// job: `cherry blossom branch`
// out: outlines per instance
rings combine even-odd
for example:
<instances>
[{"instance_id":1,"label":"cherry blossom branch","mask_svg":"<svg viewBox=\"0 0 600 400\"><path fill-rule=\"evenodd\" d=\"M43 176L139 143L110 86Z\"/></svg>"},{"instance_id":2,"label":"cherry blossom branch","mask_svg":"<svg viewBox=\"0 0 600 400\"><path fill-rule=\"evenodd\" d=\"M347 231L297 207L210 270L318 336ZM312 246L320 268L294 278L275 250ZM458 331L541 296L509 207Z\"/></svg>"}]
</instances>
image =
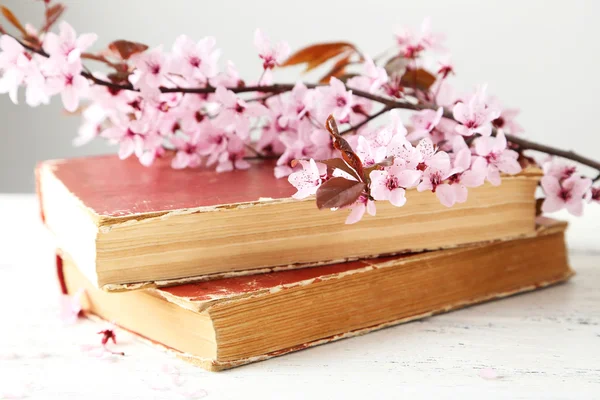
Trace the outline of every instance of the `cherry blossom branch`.
<instances>
[{"instance_id":1,"label":"cherry blossom branch","mask_svg":"<svg viewBox=\"0 0 600 400\"><path fill-rule=\"evenodd\" d=\"M432 104L415 104L405 101L400 101L353 88L346 85L346 89L351 90L353 95L379 103L385 107L368 117L359 123L345 130L341 134L347 134L353 132L392 109L404 109L416 111L420 111L428 109L435 110L436 106ZM564 150L524 139L511 134L506 134L506 139L510 142L519 146L521 150L530 150L537 151L571 160L600 171L600 163L569 150ZM270 85L258 85L230 87L226 89L238 94L243 93L256 92L269 94L255 100L261 100L293 90L295 84L274 84ZM121 84L108 81L98 78L86 69L82 71L81 75L95 84L116 90L140 91L131 84ZM173 88L163 87L158 88L163 93L206 94L215 93L216 87L208 85L201 88L189 88L177 87ZM16 39L25 49L47 58L50 56L41 49L32 46L7 33L4 33ZM451 111L445 109L443 115L447 119L455 120ZM325 86L325 84L318 84L308 83L304 85L309 89ZM251 149L259 158L264 157L260 152ZM470 143L476 136L474 135L466 141ZM600 180L600 174L592 180L596 181ZM88 59L98 59L89 55ZM495 136L495 129L491 135Z\"/></svg>"},{"instance_id":2,"label":"cherry blossom branch","mask_svg":"<svg viewBox=\"0 0 600 400\"><path fill-rule=\"evenodd\" d=\"M4 17L23 34L22 39L2 36L0 44L0 93L8 93L13 102L18 103L19 87L26 87L26 103L32 106L49 103L51 97L60 94L66 111L83 110L84 122L79 131L76 146L100 136L119 146L118 156L122 159L135 155L143 165L150 166L155 159L171 155L171 166L177 169L216 165L216 172L250 168L249 159L278 159L273 174L278 178L286 177L298 191L293 198L300 199L316 194L317 208L351 208L347 223L357 222L366 213L375 215L375 201L387 201L399 208L406 203L405 189L416 187L418 191L432 191L446 207L466 201L469 189L485 184L501 185L501 174L520 173L519 151L531 150L557 156L600 170L600 163L578 154L520 138L523 128L514 120L518 110L501 107L497 100L486 95L486 85L479 86L475 92L458 96L445 83L443 94L440 87L454 67L446 60L436 72L430 72L417 62L425 51L439 49L441 35L431 32L426 20L419 33L409 29L397 34L393 56L379 65L349 42L315 43L291 54L286 42L274 43L258 28L253 39L264 69L258 81L247 87L231 61L225 71L217 65L220 52L213 37L206 37L197 42L183 34L176 39L170 52L125 40L112 41L105 52L85 53L98 38L93 32L78 36L69 23L61 22L58 34L43 28L43 41L33 29L26 29L10 11L2 7ZM552 212L565 208L574 215L581 215L584 202L600 202L600 187L592 187L592 179L582 177L572 165L544 162L545 177L540 182L546 196L541 211ZM335 64L317 83L270 83L270 69L303 64L307 72L330 61ZM409 134L399 115L392 115L390 125L377 127L369 123L393 109L411 110ZM116 71L106 76L96 74L81 63L86 60L102 62ZM49 28L65 8L46 0L46 21ZM346 71L358 54L363 73ZM438 95L446 98L447 109L437 104ZM336 120L348 127L340 135ZM90 101L80 108L81 99ZM105 336L103 344L115 337Z\"/></svg>"},{"instance_id":3,"label":"cherry blossom branch","mask_svg":"<svg viewBox=\"0 0 600 400\"><path fill-rule=\"evenodd\" d=\"M506 140L519 146L521 150L528 150L537 151L567 159L595 169L600 172L600 162L594 160L583 156L571 150L565 150L527 140L512 134L505 134ZM456 121L452 112L448 110L444 109L443 117L449 119ZM415 108L436 110L436 106L415 105ZM467 139L465 143L469 144L480 135L474 135ZM492 136L496 136L497 131L494 127L492 131ZM600 179L600 173L597 177L593 179L594 182Z\"/></svg>"},{"instance_id":4,"label":"cherry blossom branch","mask_svg":"<svg viewBox=\"0 0 600 400\"><path fill-rule=\"evenodd\" d=\"M377 102L391 108L400 108L412 110L420 110L428 108L420 105L397 101L373 94L368 92L347 87L348 90L352 90L353 95ZM271 85L259 85L230 87L226 88L236 94L242 93L255 92L278 94L290 91L294 88L295 84L273 84ZM114 90L126 90L140 92L131 84L120 84L104 80L96 77L89 72L83 71L81 75L90 80L95 84L107 87ZM165 93L202 94L210 94L216 91L215 87L208 85L206 87L200 88L189 88L177 87L173 88L159 87L160 92ZM35 48L23 42L13 35L7 34L20 43L27 50L48 58L50 56L41 49ZM322 84L304 83L308 89L312 89L328 85Z\"/></svg>"},{"instance_id":5,"label":"cherry blossom branch","mask_svg":"<svg viewBox=\"0 0 600 400\"><path fill-rule=\"evenodd\" d=\"M524 150L530 150L539 151L548 154L557 156L577 162L583 165L585 165L600 171L600 163L589 158L585 157L570 150L563 150L534 142L512 135L506 135L507 140L517 145ZM594 179L597 180L599 176Z\"/></svg>"}]
</instances>

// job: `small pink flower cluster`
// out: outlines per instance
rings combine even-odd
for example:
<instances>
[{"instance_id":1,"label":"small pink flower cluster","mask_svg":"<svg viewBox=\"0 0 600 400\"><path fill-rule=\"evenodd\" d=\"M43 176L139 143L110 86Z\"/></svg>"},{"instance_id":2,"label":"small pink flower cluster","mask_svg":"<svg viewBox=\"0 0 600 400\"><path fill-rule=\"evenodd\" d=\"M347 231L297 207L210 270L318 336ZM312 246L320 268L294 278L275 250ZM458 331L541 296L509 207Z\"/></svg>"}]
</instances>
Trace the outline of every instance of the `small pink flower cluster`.
<instances>
[{"instance_id":1,"label":"small pink flower cluster","mask_svg":"<svg viewBox=\"0 0 600 400\"><path fill-rule=\"evenodd\" d=\"M466 201L468 188L483 185L486 180L495 186L501 183L500 173L515 174L521 171L517 153L509 149L503 132L499 131L495 137L490 136L491 122L499 113L484 103L483 90L479 90L470 99L468 104L457 102L453 112L461 116L458 120L461 124L454 123L442 117L443 109L437 111L425 110L413 115L410 132L402 123L396 111L391 111L391 122L387 125L373 129L366 129L359 135L354 137L356 152L365 168L377 165L386 159L393 158L392 166L375 168L369 175L371 199L363 195L353 204L348 207L352 210L345 223L354 223L360 220L365 212L375 216L375 201L390 201L394 206L401 207L406 203L405 191L410 188L434 192L442 204L449 207ZM324 165L311 159L300 163L302 169L291 174L287 180L298 189L294 197L300 199L315 194L321 184L333 176L342 176L347 179L356 179L338 168L328 175ZM476 138L470 147L463 137L473 135L475 129L487 135ZM421 138L414 147L411 138Z\"/></svg>"},{"instance_id":2,"label":"small pink flower cluster","mask_svg":"<svg viewBox=\"0 0 600 400\"><path fill-rule=\"evenodd\" d=\"M13 102L17 104L18 90L19 86L23 85L27 86L26 95L26 102L31 106L36 106L42 104L48 104L51 96L61 94L62 100L66 110L72 112L79 107L79 98L85 96L89 88L89 81L81 75L83 68L80 55L95 42L98 37L94 34L85 34L78 37L72 27L64 21L60 27L60 35L50 32L43 36L43 50L47 53L48 57L30 53L15 39L7 35L0 36L0 70L3 74L0 80L0 93L8 93ZM28 34L37 38L37 33L32 27L28 27Z\"/></svg>"},{"instance_id":3,"label":"small pink flower cluster","mask_svg":"<svg viewBox=\"0 0 600 400\"><path fill-rule=\"evenodd\" d=\"M542 205L542 211L546 213L550 213L565 209L574 216L582 216L585 203L593 202L600 203L600 188L596 188L592 187L592 180L576 173L577 171L576 167L552 160L548 160L543 164L544 176L541 181L541 185L545 194L545 199Z\"/></svg>"}]
</instances>

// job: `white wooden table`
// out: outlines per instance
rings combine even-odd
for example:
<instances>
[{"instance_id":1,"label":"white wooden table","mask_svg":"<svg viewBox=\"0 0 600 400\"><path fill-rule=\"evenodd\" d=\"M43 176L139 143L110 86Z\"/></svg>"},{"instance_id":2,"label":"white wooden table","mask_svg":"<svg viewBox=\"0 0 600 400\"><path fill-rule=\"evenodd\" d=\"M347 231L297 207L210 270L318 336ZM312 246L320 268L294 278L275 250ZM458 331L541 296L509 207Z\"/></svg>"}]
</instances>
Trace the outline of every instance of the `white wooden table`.
<instances>
[{"instance_id":1,"label":"white wooden table","mask_svg":"<svg viewBox=\"0 0 600 400\"><path fill-rule=\"evenodd\" d=\"M580 238L570 236L572 265L578 274L567 284L482 305L318 347L221 373L209 373L138 342L123 332L118 332L119 350L126 352L126 357L102 359L92 357L82 350L82 346L97 343L102 325L86 320L67 327L58 316L58 295L51 242L38 219L37 204L33 195L0 195L0 398L71 399L166 399L205 398L209 399L402 398L476 398L587 399L600 398L600 255L593 255L594 246L600 242L600 231L578 227ZM482 368L489 379L482 377Z\"/></svg>"}]
</instances>

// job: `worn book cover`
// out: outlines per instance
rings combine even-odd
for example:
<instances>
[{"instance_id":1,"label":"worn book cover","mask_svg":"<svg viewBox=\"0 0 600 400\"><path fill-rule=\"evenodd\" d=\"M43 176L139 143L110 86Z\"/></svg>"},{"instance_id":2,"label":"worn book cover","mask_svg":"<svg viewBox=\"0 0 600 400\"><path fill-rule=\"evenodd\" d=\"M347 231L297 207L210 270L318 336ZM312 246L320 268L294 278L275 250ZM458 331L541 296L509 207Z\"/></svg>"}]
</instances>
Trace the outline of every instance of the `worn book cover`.
<instances>
[{"instance_id":1,"label":"worn book cover","mask_svg":"<svg viewBox=\"0 0 600 400\"><path fill-rule=\"evenodd\" d=\"M534 233L535 203L534 194L539 178L539 170L527 170L516 176L507 176L500 187L486 185L470 190L468 202L449 208L441 205L433 193L407 190L408 206L396 207L387 203L377 206L377 216L365 218L355 225L344 225L348 210L318 211L312 198L301 201L290 198L295 190L285 179L275 179L271 163L261 162L248 170L222 173L204 169L173 170L163 159L148 169L134 160L120 160L114 155L42 162L37 169L38 192L45 223L57 239L57 246L69 253L80 269L93 284L106 290L122 290L151 285L160 286L204 279L331 263L369 257L460 246L470 243L517 237Z\"/></svg>"}]
</instances>

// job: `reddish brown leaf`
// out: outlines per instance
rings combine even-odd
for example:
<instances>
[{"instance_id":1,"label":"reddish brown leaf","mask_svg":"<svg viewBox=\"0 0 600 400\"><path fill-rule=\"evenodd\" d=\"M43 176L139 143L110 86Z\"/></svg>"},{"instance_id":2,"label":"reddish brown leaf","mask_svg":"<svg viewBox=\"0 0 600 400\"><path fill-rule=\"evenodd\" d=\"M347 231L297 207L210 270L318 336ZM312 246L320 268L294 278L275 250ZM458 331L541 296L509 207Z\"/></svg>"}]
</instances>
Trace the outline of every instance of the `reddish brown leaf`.
<instances>
[{"instance_id":1,"label":"reddish brown leaf","mask_svg":"<svg viewBox=\"0 0 600 400\"><path fill-rule=\"evenodd\" d=\"M41 31L46 32L54 25L64 12L67 8L63 5L58 3L46 9L45 18L46 16L46 21Z\"/></svg>"},{"instance_id":2,"label":"reddish brown leaf","mask_svg":"<svg viewBox=\"0 0 600 400\"><path fill-rule=\"evenodd\" d=\"M341 152L343 160L351 167L353 168L360 177L364 177L363 165L360 159L354 152L352 148L349 144L339 133L335 119L331 114L326 121L326 127L333 139L333 143L334 147Z\"/></svg>"},{"instance_id":3,"label":"reddish brown leaf","mask_svg":"<svg viewBox=\"0 0 600 400\"><path fill-rule=\"evenodd\" d=\"M316 201L318 209L331 208L339 208L353 204L359 197L366 187L366 185L362 182L352 181L339 177L335 177L328 180L321 185L317 191L316 196Z\"/></svg>"},{"instance_id":4,"label":"reddish brown leaf","mask_svg":"<svg viewBox=\"0 0 600 400\"><path fill-rule=\"evenodd\" d=\"M120 57L123 60L128 60L132 55L146 51L149 47L147 45L135 42L124 40L118 40L109 44L109 50Z\"/></svg>"},{"instance_id":5,"label":"reddish brown leaf","mask_svg":"<svg viewBox=\"0 0 600 400\"><path fill-rule=\"evenodd\" d=\"M293 54L281 65L282 67L307 63L305 73L315 68L333 58L344 53L349 53L349 55L357 50L353 44L346 42L332 42L330 43L320 43L303 48Z\"/></svg>"},{"instance_id":6,"label":"reddish brown leaf","mask_svg":"<svg viewBox=\"0 0 600 400\"><path fill-rule=\"evenodd\" d=\"M0 6L2 13L7 20L17 29L24 35L26 36L27 34L26 30L18 19L9 9L4 6Z\"/></svg>"},{"instance_id":7,"label":"reddish brown leaf","mask_svg":"<svg viewBox=\"0 0 600 400\"><path fill-rule=\"evenodd\" d=\"M343 159L337 158L323 160L319 160L316 162L322 163L326 165L330 168L330 172L333 172L334 169L338 169L343 171L347 173L355 178L359 181L362 179L355 170L348 165Z\"/></svg>"},{"instance_id":8,"label":"reddish brown leaf","mask_svg":"<svg viewBox=\"0 0 600 400\"><path fill-rule=\"evenodd\" d=\"M426 91L432 86L436 79L434 75L425 70L421 68L416 69L410 69L403 75L401 80L401 84L407 87L415 87L418 89Z\"/></svg>"},{"instance_id":9,"label":"reddish brown leaf","mask_svg":"<svg viewBox=\"0 0 600 400\"><path fill-rule=\"evenodd\" d=\"M345 68L350 64L350 60L352 53L340 58L336 62L328 72L321 79L318 83L329 83L331 77L339 77L345 74Z\"/></svg>"}]
</instances>

